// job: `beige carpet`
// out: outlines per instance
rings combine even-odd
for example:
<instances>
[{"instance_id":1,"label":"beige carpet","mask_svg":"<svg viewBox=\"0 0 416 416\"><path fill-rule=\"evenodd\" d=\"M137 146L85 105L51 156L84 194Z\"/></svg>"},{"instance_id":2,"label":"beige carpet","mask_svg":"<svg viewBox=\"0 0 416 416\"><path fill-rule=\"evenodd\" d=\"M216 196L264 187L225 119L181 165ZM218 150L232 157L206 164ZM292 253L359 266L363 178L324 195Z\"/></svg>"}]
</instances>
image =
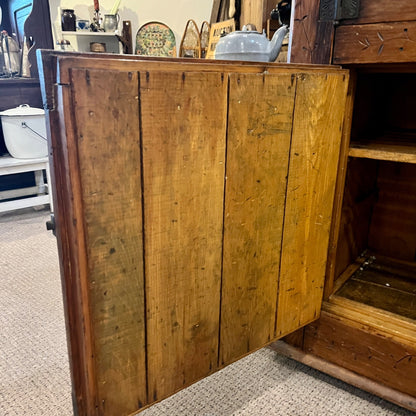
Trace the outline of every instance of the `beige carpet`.
<instances>
[{"instance_id":1,"label":"beige carpet","mask_svg":"<svg viewBox=\"0 0 416 416\"><path fill-rule=\"evenodd\" d=\"M17 213L0 215L0 416L68 416L73 415L61 291L55 237L44 227L49 215L47 211L24 210ZM255 353L141 413L144 416L178 416L289 415L294 416L317 415L358 415L398 415L409 416L414 414L277 354L269 349L263 349Z\"/></svg>"}]
</instances>

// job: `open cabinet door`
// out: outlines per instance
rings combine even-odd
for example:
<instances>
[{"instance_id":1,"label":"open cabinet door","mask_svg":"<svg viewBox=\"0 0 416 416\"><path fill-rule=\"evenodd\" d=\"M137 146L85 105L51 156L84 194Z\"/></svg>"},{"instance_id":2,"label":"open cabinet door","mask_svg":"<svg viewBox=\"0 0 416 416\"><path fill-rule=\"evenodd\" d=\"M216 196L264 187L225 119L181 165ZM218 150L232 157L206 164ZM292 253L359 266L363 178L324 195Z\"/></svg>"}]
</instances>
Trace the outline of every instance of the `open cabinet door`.
<instances>
[{"instance_id":1,"label":"open cabinet door","mask_svg":"<svg viewBox=\"0 0 416 416\"><path fill-rule=\"evenodd\" d=\"M40 61L49 128L57 237L61 267L74 398L77 415L129 415L185 387L249 353L318 318L321 305L328 240L348 79L347 71L331 67L181 61L43 52Z\"/></svg>"}]
</instances>

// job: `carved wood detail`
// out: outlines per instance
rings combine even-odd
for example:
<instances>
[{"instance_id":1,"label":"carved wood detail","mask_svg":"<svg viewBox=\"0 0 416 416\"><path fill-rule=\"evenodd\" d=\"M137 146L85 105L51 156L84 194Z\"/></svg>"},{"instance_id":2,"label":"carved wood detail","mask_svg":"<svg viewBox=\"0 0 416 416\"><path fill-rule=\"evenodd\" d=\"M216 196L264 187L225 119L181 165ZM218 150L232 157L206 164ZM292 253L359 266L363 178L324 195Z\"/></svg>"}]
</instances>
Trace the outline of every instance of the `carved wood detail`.
<instances>
[{"instance_id":1,"label":"carved wood detail","mask_svg":"<svg viewBox=\"0 0 416 416\"><path fill-rule=\"evenodd\" d=\"M416 22L399 22L387 24L383 23L378 24L342 26L336 29L333 62L337 64L358 63L381 63L404 62L414 62L416 59Z\"/></svg>"}]
</instances>

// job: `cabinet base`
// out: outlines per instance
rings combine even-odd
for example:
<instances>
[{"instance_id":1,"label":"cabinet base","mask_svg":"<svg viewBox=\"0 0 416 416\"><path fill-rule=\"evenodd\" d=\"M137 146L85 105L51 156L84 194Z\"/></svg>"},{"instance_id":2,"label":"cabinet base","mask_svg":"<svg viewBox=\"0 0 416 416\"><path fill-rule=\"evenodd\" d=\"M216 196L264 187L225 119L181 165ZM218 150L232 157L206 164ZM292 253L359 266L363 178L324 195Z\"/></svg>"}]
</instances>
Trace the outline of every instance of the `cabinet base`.
<instances>
[{"instance_id":1,"label":"cabinet base","mask_svg":"<svg viewBox=\"0 0 416 416\"><path fill-rule=\"evenodd\" d=\"M315 369L363 390L380 397L395 404L412 411L416 411L416 398L409 395L383 385L342 367L338 365L329 362L312 354L308 354L300 349L290 345L283 341L279 340L271 344L270 348L282 355L295 360Z\"/></svg>"}]
</instances>

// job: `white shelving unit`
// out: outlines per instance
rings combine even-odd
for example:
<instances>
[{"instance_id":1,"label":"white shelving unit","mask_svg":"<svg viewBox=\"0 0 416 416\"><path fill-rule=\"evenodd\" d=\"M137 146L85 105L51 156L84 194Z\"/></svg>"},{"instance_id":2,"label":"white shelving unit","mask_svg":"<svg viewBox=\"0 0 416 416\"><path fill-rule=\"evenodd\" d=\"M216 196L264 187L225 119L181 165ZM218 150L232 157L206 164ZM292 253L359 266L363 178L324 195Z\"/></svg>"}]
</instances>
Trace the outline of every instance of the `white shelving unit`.
<instances>
[{"instance_id":1,"label":"white shelving unit","mask_svg":"<svg viewBox=\"0 0 416 416\"><path fill-rule=\"evenodd\" d=\"M50 174L48 157L32 159L19 159L8 156L4 156L0 158L0 176L13 174L17 174L25 172L34 172L36 185L32 187L18 189L5 191L0 192L0 213L24 208L37 206L46 204L50 204L50 209L53 213L53 206L51 190L49 186L50 182ZM46 173L47 183L45 184L43 177L43 169ZM21 198L25 196L31 196L26 198ZM14 198L19 198L21 199L12 199Z\"/></svg>"},{"instance_id":2,"label":"white shelving unit","mask_svg":"<svg viewBox=\"0 0 416 416\"><path fill-rule=\"evenodd\" d=\"M91 52L91 43L100 43L105 45L105 53L114 53L118 54L121 53L120 43L115 33L103 32L77 31L62 31L62 38L69 41L71 46L75 51L84 52Z\"/></svg>"}]
</instances>

